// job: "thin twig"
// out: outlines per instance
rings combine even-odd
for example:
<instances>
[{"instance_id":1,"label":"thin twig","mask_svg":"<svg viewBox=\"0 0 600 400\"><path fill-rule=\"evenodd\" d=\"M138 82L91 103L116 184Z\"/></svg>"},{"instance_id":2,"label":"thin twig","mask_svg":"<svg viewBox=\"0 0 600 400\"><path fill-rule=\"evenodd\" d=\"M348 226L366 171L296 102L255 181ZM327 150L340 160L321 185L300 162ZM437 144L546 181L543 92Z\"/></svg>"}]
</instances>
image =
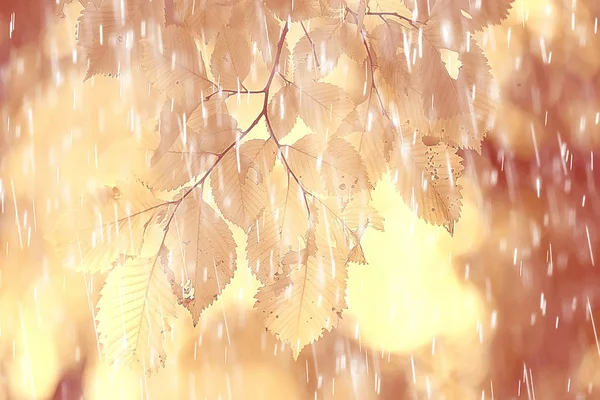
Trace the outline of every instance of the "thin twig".
<instances>
[{"instance_id":1,"label":"thin twig","mask_svg":"<svg viewBox=\"0 0 600 400\"><path fill-rule=\"evenodd\" d=\"M316 52L316 48L314 43L311 38L306 28L305 27L303 22L301 22L301 25L304 31L305 35L309 41L309 42L311 45L312 50L316 68L320 68L319 62L318 59Z\"/></svg>"}]
</instances>

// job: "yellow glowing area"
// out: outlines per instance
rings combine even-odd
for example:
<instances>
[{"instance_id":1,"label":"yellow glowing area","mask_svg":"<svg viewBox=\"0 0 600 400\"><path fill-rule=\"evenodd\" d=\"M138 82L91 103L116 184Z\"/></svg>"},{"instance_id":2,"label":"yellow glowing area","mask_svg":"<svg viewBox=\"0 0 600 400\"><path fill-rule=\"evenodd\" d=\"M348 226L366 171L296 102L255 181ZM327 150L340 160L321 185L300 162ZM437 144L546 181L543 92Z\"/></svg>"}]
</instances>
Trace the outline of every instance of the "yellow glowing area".
<instances>
[{"instance_id":1,"label":"yellow glowing area","mask_svg":"<svg viewBox=\"0 0 600 400\"><path fill-rule=\"evenodd\" d=\"M455 337L476 335L475 328L484 311L479 294L454 273L451 263L451 249L440 245L446 233L419 220L402 201L395 189L389 175L378 184L373 194L374 204L385 219L385 232L369 230L365 233L362 244L369 266L352 266L349 273L348 286L348 313L356 322L361 339L372 348L392 352L407 353L431 342L435 337L444 336ZM460 227L469 230L468 225Z\"/></svg>"}]
</instances>

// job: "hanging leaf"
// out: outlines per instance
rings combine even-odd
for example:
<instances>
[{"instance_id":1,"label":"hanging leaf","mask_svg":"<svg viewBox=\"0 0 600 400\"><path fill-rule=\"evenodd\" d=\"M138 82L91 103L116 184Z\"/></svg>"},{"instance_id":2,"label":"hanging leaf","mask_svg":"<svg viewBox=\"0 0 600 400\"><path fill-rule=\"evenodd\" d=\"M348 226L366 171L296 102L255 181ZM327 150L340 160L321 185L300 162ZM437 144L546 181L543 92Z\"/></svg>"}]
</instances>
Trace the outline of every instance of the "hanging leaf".
<instances>
[{"instance_id":1,"label":"hanging leaf","mask_svg":"<svg viewBox=\"0 0 600 400\"><path fill-rule=\"evenodd\" d=\"M403 137L397 144L392 156L391 165L398 191L406 203L415 211L418 216L427 222L436 225L443 225L451 235L454 231L454 226L460 215L462 197L460 192L461 188L457 181L462 174L464 168L461 163L461 158L457 155L455 150L444 145L426 146L419 138L415 139L411 135Z\"/></svg>"},{"instance_id":2,"label":"hanging leaf","mask_svg":"<svg viewBox=\"0 0 600 400\"><path fill-rule=\"evenodd\" d=\"M338 253L327 248L322 248L308 255L305 263L292 265L290 274L284 278L279 278L274 284L261 288L256 296L257 301L256 306L268 330L274 333L277 338L290 345L295 360L297 359L302 349L307 345L318 339L325 330L330 331L336 326L340 318L342 310L346 308L345 296L346 280L345 260L334 256Z\"/></svg>"},{"instance_id":3,"label":"hanging leaf","mask_svg":"<svg viewBox=\"0 0 600 400\"><path fill-rule=\"evenodd\" d=\"M183 200L176 212L166 238L166 244L171 251L169 263L171 285L179 303L185 306L191 313L194 327L198 322L202 311L214 301L233 277L236 267L236 245L231 231L223 219L206 203L201 198L200 190L195 190Z\"/></svg>"},{"instance_id":4,"label":"hanging leaf","mask_svg":"<svg viewBox=\"0 0 600 400\"><path fill-rule=\"evenodd\" d=\"M256 223L252 225L248 233L247 252L249 267L252 272L263 285L267 285L272 284L276 273L281 272L280 267L280 233L279 228L274 219L274 215L269 212L263 212L262 216L257 219Z\"/></svg>"},{"instance_id":5,"label":"hanging leaf","mask_svg":"<svg viewBox=\"0 0 600 400\"><path fill-rule=\"evenodd\" d=\"M110 363L128 365L139 363L146 372L154 371L163 366L166 358L164 347L167 331L171 329L167 319L175 316L175 303L166 277L163 271L164 258L167 254L167 249L163 246L153 256L131 259L110 273L101 291L97 314L99 342Z\"/></svg>"},{"instance_id":6,"label":"hanging leaf","mask_svg":"<svg viewBox=\"0 0 600 400\"><path fill-rule=\"evenodd\" d=\"M354 146L357 152L361 155L366 167L370 181L375 182L379 181L385 172L387 172L387 163L390 159L391 150L396 139L393 124L386 117L382 115L381 109L377 104L376 94L371 93L367 101L358 107L347 133L344 135Z\"/></svg>"},{"instance_id":7,"label":"hanging leaf","mask_svg":"<svg viewBox=\"0 0 600 400\"><path fill-rule=\"evenodd\" d=\"M438 23L444 22L448 27L448 29L454 32L473 32L478 31L491 24L498 24L508 17L511 4L514 0L502 0L474 2L467 0L434 0L429 3L428 7L421 7L421 14L424 18L419 19L429 24L433 22ZM428 10L432 11L428 15Z\"/></svg>"},{"instance_id":8,"label":"hanging leaf","mask_svg":"<svg viewBox=\"0 0 600 400\"><path fill-rule=\"evenodd\" d=\"M286 146L287 157L290 167L296 174L299 180L310 190L319 193L323 193L325 188L328 193L342 196L351 194L369 188L370 184L364 164L355 149L347 142L339 138L332 139L326 146L323 140L317 135L310 135L304 137L291 146Z\"/></svg>"},{"instance_id":9,"label":"hanging leaf","mask_svg":"<svg viewBox=\"0 0 600 400\"><path fill-rule=\"evenodd\" d=\"M285 21L289 19L292 21L300 21L318 17L340 15L343 10L345 5L343 1L339 0L265 0L265 5L281 20Z\"/></svg>"},{"instance_id":10,"label":"hanging leaf","mask_svg":"<svg viewBox=\"0 0 600 400\"><path fill-rule=\"evenodd\" d=\"M142 67L147 77L154 87L171 98L189 113L200 103L202 98L213 91L214 85L207 76L202 58L191 35L183 28L176 26L170 26L164 29L162 36L161 47L156 46L153 42L148 41L142 42Z\"/></svg>"},{"instance_id":11,"label":"hanging leaf","mask_svg":"<svg viewBox=\"0 0 600 400\"><path fill-rule=\"evenodd\" d=\"M271 11L265 7L262 1L258 0L247 0L244 6L244 21L251 39L252 43L256 43L257 48L261 55L268 69L272 69L275 59L277 51L277 47L282 28L279 21L275 17ZM284 74L288 74L290 53L286 43L284 42L279 62L279 71Z\"/></svg>"},{"instance_id":12,"label":"hanging leaf","mask_svg":"<svg viewBox=\"0 0 600 400\"><path fill-rule=\"evenodd\" d=\"M274 141L270 138L266 140L258 139L249 140L243 144L243 152L248 161L248 162L240 172L241 174L246 175L250 172L249 169L253 169L257 175L258 180L261 181L265 180L273 169L276 160L277 152L277 147Z\"/></svg>"},{"instance_id":13,"label":"hanging leaf","mask_svg":"<svg viewBox=\"0 0 600 400\"><path fill-rule=\"evenodd\" d=\"M355 27L350 26L343 21L338 20L330 20L323 26L318 27L304 35L297 43L294 49L293 58L295 68L294 73L297 81L318 80L326 76L337 66L340 56L345 53L359 62L363 62L367 55L358 32Z\"/></svg>"},{"instance_id":14,"label":"hanging leaf","mask_svg":"<svg viewBox=\"0 0 600 400\"><path fill-rule=\"evenodd\" d=\"M211 174L211 186L214 199L222 214L230 221L247 231L256 220L263 208L266 201L266 190L257 173L242 174L241 172L250 170L242 167L251 164L243 146L237 151L229 151Z\"/></svg>"},{"instance_id":15,"label":"hanging leaf","mask_svg":"<svg viewBox=\"0 0 600 400\"><path fill-rule=\"evenodd\" d=\"M335 133L341 123L355 107L355 105L348 95L340 88L332 84L319 82L310 82L300 85L291 85L287 95L296 97L299 109L299 115L303 120L315 133L324 135L326 137Z\"/></svg>"},{"instance_id":16,"label":"hanging leaf","mask_svg":"<svg viewBox=\"0 0 600 400\"><path fill-rule=\"evenodd\" d=\"M89 2L78 20L77 31L78 44L87 50L88 60L88 69L84 81L97 74L105 74L111 76L120 76L123 72L135 67L141 61L137 41L156 36L164 21L164 2L157 0L152 1L144 0L124 0L123 2L105 1L99 7Z\"/></svg>"},{"instance_id":17,"label":"hanging leaf","mask_svg":"<svg viewBox=\"0 0 600 400\"><path fill-rule=\"evenodd\" d=\"M282 139L290 133L296 123L299 113L299 100L296 89L294 87L286 85L282 87L279 91L275 93L268 106L268 112L269 118L273 132L277 138Z\"/></svg>"},{"instance_id":18,"label":"hanging leaf","mask_svg":"<svg viewBox=\"0 0 600 400\"><path fill-rule=\"evenodd\" d=\"M211 60L211 70L218 82L220 87L231 90L238 90L243 87L243 82L250 70L251 58L250 47L244 35L235 30L230 28L226 28L219 33Z\"/></svg>"},{"instance_id":19,"label":"hanging leaf","mask_svg":"<svg viewBox=\"0 0 600 400\"><path fill-rule=\"evenodd\" d=\"M209 117L220 114L228 114L228 109L226 104L227 96L222 94L217 93L207 98L201 100L199 105L195 108L189 117L187 123L188 127L192 130L198 132L204 129L209 123Z\"/></svg>"},{"instance_id":20,"label":"hanging leaf","mask_svg":"<svg viewBox=\"0 0 600 400\"><path fill-rule=\"evenodd\" d=\"M481 142L490 128L497 106L498 99L487 60L480 47L468 37L455 37L451 40L444 40L441 29L433 26L426 29L426 38L432 45L429 49L448 49L457 52L459 61L462 65L459 70L458 76L454 79L445 72L440 78L440 86L435 94L431 94L437 108L424 109L430 112L430 118L435 117L446 110L455 114L451 116L432 121L431 133L435 136L454 146L481 151ZM458 111L441 100L435 100L446 93L455 93L454 97L461 107ZM431 50L427 54L435 59L432 63L436 62L440 57L438 50L436 59ZM426 96L431 86L427 85L423 88Z\"/></svg>"},{"instance_id":21,"label":"hanging leaf","mask_svg":"<svg viewBox=\"0 0 600 400\"><path fill-rule=\"evenodd\" d=\"M135 175L148 186L156 190L164 190L171 191L181 187L194 180L198 176L202 177L218 159L216 153L204 150L211 147L205 145L202 137L189 129L184 134L183 127L184 123L181 113L174 112L162 119L160 128L161 134L159 140L156 132L152 132L143 136L143 146L141 150L145 153L145 163L134 170ZM175 141L166 152L160 146L164 143L163 138L168 137L166 130L178 130ZM234 132L230 140L235 140Z\"/></svg>"},{"instance_id":22,"label":"hanging leaf","mask_svg":"<svg viewBox=\"0 0 600 400\"><path fill-rule=\"evenodd\" d=\"M89 273L106 272L128 257L137 256L140 252L145 232L150 220L167 214L170 204L155 199L151 192L138 182L122 182L117 186L112 187L106 186L83 198L80 207L64 212L50 237L56 246L59 258L62 264Z\"/></svg>"},{"instance_id":23,"label":"hanging leaf","mask_svg":"<svg viewBox=\"0 0 600 400\"><path fill-rule=\"evenodd\" d=\"M193 32L202 38L206 44L215 37L229 21L231 17L233 5L235 4L235 0L205 0L201 1L193 0L173 0L175 10L183 19Z\"/></svg>"}]
</instances>

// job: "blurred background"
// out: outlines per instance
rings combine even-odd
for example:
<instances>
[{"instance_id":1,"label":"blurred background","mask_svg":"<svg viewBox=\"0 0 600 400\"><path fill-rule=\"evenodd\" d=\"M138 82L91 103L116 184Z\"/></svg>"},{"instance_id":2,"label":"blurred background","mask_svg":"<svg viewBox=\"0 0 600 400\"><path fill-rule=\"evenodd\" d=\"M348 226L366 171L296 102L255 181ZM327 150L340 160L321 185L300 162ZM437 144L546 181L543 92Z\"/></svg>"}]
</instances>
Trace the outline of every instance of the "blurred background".
<instances>
[{"instance_id":1,"label":"blurred background","mask_svg":"<svg viewBox=\"0 0 600 400\"><path fill-rule=\"evenodd\" d=\"M340 327L303 351L298 361L262 327L253 314L253 297L259 285L246 266L243 234L237 232L239 270L232 283L193 329L188 311L180 307L168 344L166 368L150 376L106 365L96 342L94 312L103 277L70 272L57 263L50 247L44 240L59 212L88 187L110 182L123 175L127 160L101 155L111 145L138 133L161 105L159 98L134 79L125 83L104 76L83 82L86 60L74 41L76 20L82 7L76 0L64 8L65 19L57 18L54 1L30 0L2 0L0 10L0 399L135 399L139 398L242 399L600 399L600 348L595 330L600 327L600 159L596 153L600 148L600 3L596 0L515 0L509 18L500 26L492 27L478 35L500 87L501 101L493 131L488 136L481 155L465 151L464 206L454 237L417 219L396 193L389 177L379 183L374 193L374 204L385 219L385 232L367 230L362 241L369 266L350 266L347 312Z\"/></svg>"}]
</instances>

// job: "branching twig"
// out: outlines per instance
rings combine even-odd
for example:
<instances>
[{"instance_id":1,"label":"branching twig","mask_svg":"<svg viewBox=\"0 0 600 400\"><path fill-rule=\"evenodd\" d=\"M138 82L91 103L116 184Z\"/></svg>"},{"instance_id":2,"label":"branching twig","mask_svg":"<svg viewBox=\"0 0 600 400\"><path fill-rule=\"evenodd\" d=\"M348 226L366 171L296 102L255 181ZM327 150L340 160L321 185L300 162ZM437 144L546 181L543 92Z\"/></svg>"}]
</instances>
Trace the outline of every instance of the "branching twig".
<instances>
[{"instance_id":1,"label":"branching twig","mask_svg":"<svg viewBox=\"0 0 600 400\"><path fill-rule=\"evenodd\" d=\"M365 15L372 16L377 16L383 18L387 16L391 17L395 17L401 20L406 22L412 27L416 29L419 29L420 23L409 18L401 15L395 12L372 12L368 7L366 12Z\"/></svg>"},{"instance_id":2,"label":"branching twig","mask_svg":"<svg viewBox=\"0 0 600 400\"><path fill-rule=\"evenodd\" d=\"M263 94L265 89L261 90L248 90L244 88L240 90L229 90L219 89L208 95L204 97L204 101L208 101L213 97L216 95L224 94L228 97L233 96L231 95L246 94Z\"/></svg>"},{"instance_id":3,"label":"branching twig","mask_svg":"<svg viewBox=\"0 0 600 400\"><path fill-rule=\"evenodd\" d=\"M232 148L256 126L262 117L267 115L269 91L275 75L278 71L278 66L286 36L289 30L289 25L287 22L284 26L278 43L275 63L264 88L256 93L262 93L265 97L262 110L246 130L241 131L241 135L226 148L223 152L219 154L217 158L204 174L201 179L184 192L182 196L177 200L164 203L161 206L174 204L175 206L166 224L164 231L164 235L161 242L160 249L164 244L172 221L178 208L182 203L184 199L188 197L190 193L203 184L219 163Z\"/></svg>"},{"instance_id":4,"label":"branching twig","mask_svg":"<svg viewBox=\"0 0 600 400\"><path fill-rule=\"evenodd\" d=\"M315 61L315 65L317 69L320 68L319 61L316 53L316 49L315 45L310 36L306 28L305 27L303 22L301 22L301 25L305 34L305 35L309 41L310 44L312 49L313 55Z\"/></svg>"}]
</instances>

